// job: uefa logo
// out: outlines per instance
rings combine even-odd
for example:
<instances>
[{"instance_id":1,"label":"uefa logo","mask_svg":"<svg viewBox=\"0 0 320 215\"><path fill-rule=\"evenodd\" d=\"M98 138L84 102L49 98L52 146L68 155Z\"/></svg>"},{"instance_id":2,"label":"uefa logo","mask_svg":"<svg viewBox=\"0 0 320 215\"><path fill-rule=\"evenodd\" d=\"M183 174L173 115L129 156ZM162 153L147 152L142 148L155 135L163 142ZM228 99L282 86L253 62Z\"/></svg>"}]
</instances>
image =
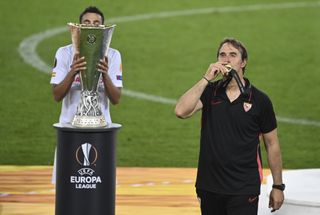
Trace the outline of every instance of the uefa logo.
<instances>
[{"instance_id":1,"label":"uefa logo","mask_svg":"<svg viewBox=\"0 0 320 215\"><path fill-rule=\"evenodd\" d=\"M94 146L89 143L85 143L83 144L77 148L76 153L76 159L79 164L83 166L90 166L95 164L97 160L98 156L97 150Z\"/></svg>"},{"instance_id":2,"label":"uefa logo","mask_svg":"<svg viewBox=\"0 0 320 215\"><path fill-rule=\"evenodd\" d=\"M88 34L87 37L87 42L91 45L95 43L96 41L96 36L93 34Z\"/></svg>"}]
</instances>

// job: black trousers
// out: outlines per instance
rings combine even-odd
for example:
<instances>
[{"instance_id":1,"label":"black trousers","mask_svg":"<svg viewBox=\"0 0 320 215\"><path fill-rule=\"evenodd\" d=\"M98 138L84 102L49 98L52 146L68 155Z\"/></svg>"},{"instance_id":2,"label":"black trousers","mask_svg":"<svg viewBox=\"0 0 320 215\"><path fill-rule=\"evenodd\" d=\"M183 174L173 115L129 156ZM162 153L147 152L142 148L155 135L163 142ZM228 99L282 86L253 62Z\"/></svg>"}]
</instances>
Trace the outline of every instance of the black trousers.
<instances>
[{"instance_id":1,"label":"black trousers","mask_svg":"<svg viewBox=\"0 0 320 215\"><path fill-rule=\"evenodd\" d=\"M257 215L258 211L258 206L259 196L255 195L224 195L197 189L197 194L200 202L201 208L201 214L204 215Z\"/></svg>"}]
</instances>

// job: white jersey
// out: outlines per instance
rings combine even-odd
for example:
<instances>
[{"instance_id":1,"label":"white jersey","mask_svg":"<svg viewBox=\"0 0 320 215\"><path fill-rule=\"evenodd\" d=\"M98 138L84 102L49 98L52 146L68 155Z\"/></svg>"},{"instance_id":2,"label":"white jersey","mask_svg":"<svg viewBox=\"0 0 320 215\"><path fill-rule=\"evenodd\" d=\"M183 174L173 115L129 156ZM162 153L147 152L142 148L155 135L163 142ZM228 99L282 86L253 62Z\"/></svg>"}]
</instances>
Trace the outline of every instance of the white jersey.
<instances>
[{"instance_id":1,"label":"white jersey","mask_svg":"<svg viewBox=\"0 0 320 215\"><path fill-rule=\"evenodd\" d=\"M71 123L76 113L78 104L80 103L81 85L81 81L80 76L81 75L77 74L68 93L67 93L62 102L61 115L60 113L59 122L62 123ZM72 44L65 46L58 49L55 56L55 64L53 69L50 84L58 84L62 82L66 76L70 69L73 59L74 54ZM117 87L123 87L122 82L122 71L121 56L119 51L115 49L109 48L107 56L108 58L108 67L109 65L108 73L113 83ZM107 123L111 123L111 119L109 109L109 100L105 93L104 85L102 81L102 76L100 78L97 89L101 103L101 108L102 112L105 117Z\"/></svg>"}]
</instances>

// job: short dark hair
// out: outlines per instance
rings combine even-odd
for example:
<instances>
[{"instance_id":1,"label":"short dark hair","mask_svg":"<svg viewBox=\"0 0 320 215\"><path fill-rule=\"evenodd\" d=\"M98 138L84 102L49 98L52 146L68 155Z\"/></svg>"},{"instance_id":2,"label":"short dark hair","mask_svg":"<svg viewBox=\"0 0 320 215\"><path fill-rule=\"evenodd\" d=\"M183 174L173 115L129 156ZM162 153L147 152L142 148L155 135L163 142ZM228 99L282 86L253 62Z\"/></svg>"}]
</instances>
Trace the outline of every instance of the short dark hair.
<instances>
[{"instance_id":1,"label":"short dark hair","mask_svg":"<svg viewBox=\"0 0 320 215\"><path fill-rule=\"evenodd\" d=\"M248 58L248 54L246 49L243 43L237 40L238 39L230 38L225 38L220 44L218 49L217 52L217 58L219 57L219 53L221 48L225 43L229 43L230 44L235 48L241 53L241 57L242 61L246 60L247 62ZM244 66L243 71L245 71L245 67Z\"/></svg>"},{"instance_id":2,"label":"short dark hair","mask_svg":"<svg viewBox=\"0 0 320 215\"><path fill-rule=\"evenodd\" d=\"M101 10L100 11L97 7L93 6L90 6L86 8L85 9L80 15L79 17L79 21L81 24L82 17L87 13L95 13L100 15L102 19L102 25L104 22L104 16Z\"/></svg>"}]
</instances>

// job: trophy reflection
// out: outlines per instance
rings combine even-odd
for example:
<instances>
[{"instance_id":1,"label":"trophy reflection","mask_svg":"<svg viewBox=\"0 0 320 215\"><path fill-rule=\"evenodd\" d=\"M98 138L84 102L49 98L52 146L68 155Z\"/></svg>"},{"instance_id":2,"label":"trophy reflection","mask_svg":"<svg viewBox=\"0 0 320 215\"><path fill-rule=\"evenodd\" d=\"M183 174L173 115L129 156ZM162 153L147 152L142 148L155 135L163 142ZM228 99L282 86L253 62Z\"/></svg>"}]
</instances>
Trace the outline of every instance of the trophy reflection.
<instances>
[{"instance_id":1,"label":"trophy reflection","mask_svg":"<svg viewBox=\"0 0 320 215\"><path fill-rule=\"evenodd\" d=\"M100 60L107 56L108 49L110 44L115 25L108 26L104 25L95 26L71 23L68 23L70 30L75 57L78 58L84 56L87 64L85 70L80 71L81 85L81 98L75 115L71 124L76 127L87 128L107 127L107 123L102 113L100 99L97 90L101 73L97 70L97 66Z\"/></svg>"}]
</instances>

